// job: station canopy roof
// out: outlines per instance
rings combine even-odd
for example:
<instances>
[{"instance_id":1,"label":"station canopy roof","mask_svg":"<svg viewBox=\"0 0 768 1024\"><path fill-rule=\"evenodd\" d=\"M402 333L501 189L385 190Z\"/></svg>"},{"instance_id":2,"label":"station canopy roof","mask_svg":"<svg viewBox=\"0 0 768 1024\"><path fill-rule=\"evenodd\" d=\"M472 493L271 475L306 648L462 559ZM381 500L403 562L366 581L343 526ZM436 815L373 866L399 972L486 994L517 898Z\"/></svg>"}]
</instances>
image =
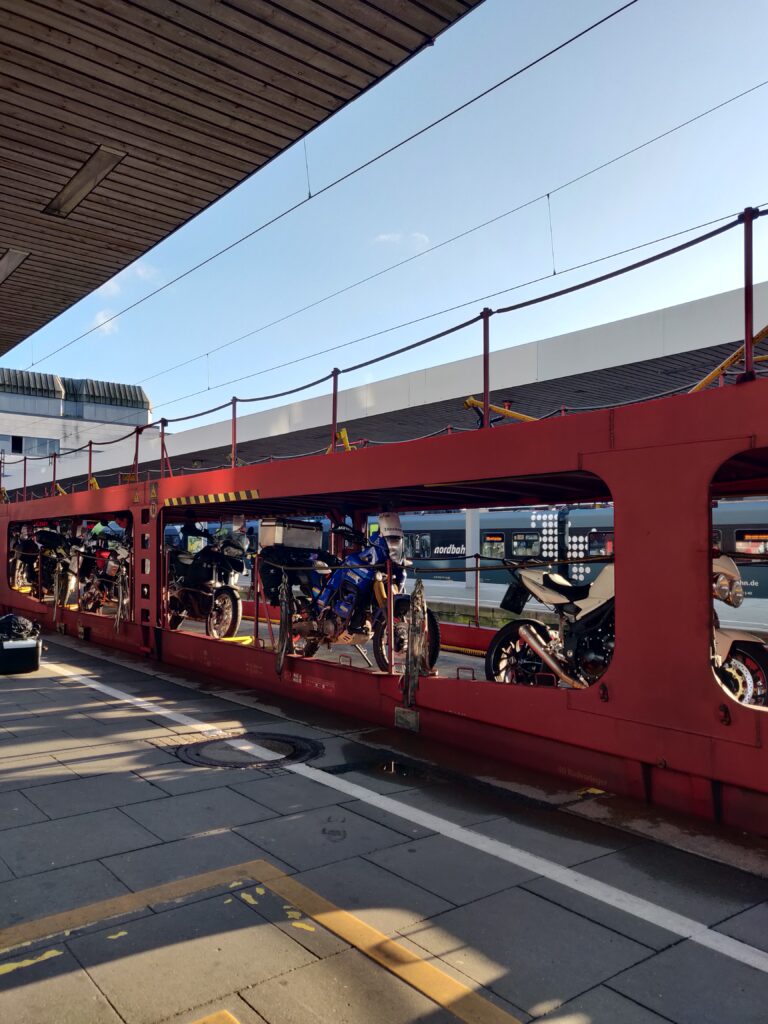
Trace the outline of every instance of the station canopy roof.
<instances>
[{"instance_id":1,"label":"station canopy roof","mask_svg":"<svg viewBox=\"0 0 768 1024\"><path fill-rule=\"evenodd\" d=\"M110 278L424 47L482 0L137 0L28 0L3 6L0 50L0 355Z\"/></svg>"}]
</instances>

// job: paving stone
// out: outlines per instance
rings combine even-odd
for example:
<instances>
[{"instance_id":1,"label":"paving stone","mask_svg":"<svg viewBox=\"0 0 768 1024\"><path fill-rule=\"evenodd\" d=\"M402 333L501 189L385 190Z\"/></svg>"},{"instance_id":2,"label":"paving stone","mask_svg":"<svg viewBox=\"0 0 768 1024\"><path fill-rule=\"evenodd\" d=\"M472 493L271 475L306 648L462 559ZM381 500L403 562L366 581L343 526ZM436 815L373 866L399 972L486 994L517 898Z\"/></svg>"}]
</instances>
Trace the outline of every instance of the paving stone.
<instances>
[{"instance_id":1,"label":"paving stone","mask_svg":"<svg viewBox=\"0 0 768 1024\"><path fill-rule=\"evenodd\" d=\"M4 762L0 759L0 792L24 789L34 786L43 785L65 780L73 780L78 777L74 772L57 761L52 755L38 755L34 757L13 759Z\"/></svg>"},{"instance_id":2,"label":"paving stone","mask_svg":"<svg viewBox=\"0 0 768 1024\"><path fill-rule=\"evenodd\" d=\"M321 808L238 828L238 832L269 853L281 858L300 871L341 860L403 842L402 835L368 820L343 807L337 806Z\"/></svg>"},{"instance_id":3,"label":"paving stone","mask_svg":"<svg viewBox=\"0 0 768 1024\"><path fill-rule=\"evenodd\" d=\"M551 1024L665 1024L668 1018L659 1016L634 1002L603 986L599 986L569 1002L540 1019Z\"/></svg>"},{"instance_id":4,"label":"paving stone","mask_svg":"<svg viewBox=\"0 0 768 1024\"><path fill-rule=\"evenodd\" d=\"M127 745L125 750L113 750L107 747L102 754L97 748L85 748L89 752L82 758L83 750L74 751L70 757L60 758L78 777L85 778L97 775L128 772L140 774L145 770L161 765L177 766L178 762L169 751L156 748L140 742Z\"/></svg>"},{"instance_id":5,"label":"paving stone","mask_svg":"<svg viewBox=\"0 0 768 1024\"><path fill-rule=\"evenodd\" d=\"M7 865L0 859L0 883L13 878L13 874Z\"/></svg>"},{"instance_id":6,"label":"paving stone","mask_svg":"<svg viewBox=\"0 0 768 1024\"><path fill-rule=\"evenodd\" d=\"M297 969L315 960L311 954L241 903L226 904L219 898L140 919L125 929L128 934L115 941L107 941L102 933L75 939L70 944L73 951L98 986L128 1024L150 1024L186 1010L190 1007L224 997L235 991L288 971L294 979Z\"/></svg>"},{"instance_id":7,"label":"paving stone","mask_svg":"<svg viewBox=\"0 0 768 1024\"><path fill-rule=\"evenodd\" d=\"M14 879L0 884L0 929L26 921L44 917L124 894L128 890L98 860L49 871L43 874Z\"/></svg>"},{"instance_id":8,"label":"paving stone","mask_svg":"<svg viewBox=\"0 0 768 1024\"><path fill-rule=\"evenodd\" d=\"M653 843L640 843L633 847L582 865L579 870L583 873L698 921L713 924L768 898L768 881L729 867L690 854Z\"/></svg>"},{"instance_id":9,"label":"paving stone","mask_svg":"<svg viewBox=\"0 0 768 1024\"><path fill-rule=\"evenodd\" d=\"M100 858L156 844L158 839L114 808L41 823L24 826L0 832L0 856L18 877Z\"/></svg>"},{"instance_id":10,"label":"paving stone","mask_svg":"<svg viewBox=\"0 0 768 1024\"><path fill-rule=\"evenodd\" d=\"M334 804L339 801L339 792L321 784L294 774L287 773L276 776L263 775L261 779L243 784L233 784L232 788L281 814L289 814Z\"/></svg>"},{"instance_id":11,"label":"paving stone","mask_svg":"<svg viewBox=\"0 0 768 1024\"><path fill-rule=\"evenodd\" d=\"M413 774L409 775L405 769L401 771L393 769L388 771L394 762L383 761L371 767L338 773L339 777L347 781L361 786L370 791L387 795L430 786L436 784L434 778Z\"/></svg>"},{"instance_id":12,"label":"paving stone","mask_svg":"<svg viewBox=\"0 0 768 1024\"><path fill-rule=\"evenodd\" d=\"M223 832L217 834L195 837L110 857L103 862L121 881L135 891L260 858L264 854L245 839L230 832Z\"/></svg>"},{"instance_id":13,"label":"paving stone","mask_svg":"<svg viewBox=\"0 0 768 1024\"><path fill-rule=\"evenodd\" d=\"M212 1003L208 1003L168 1019L162 1024L195 1024L217 1013L225 1011L235 1018L236 1024L266 1024L268 1023L235 993L221 998Z\"/></svg>"},{"instance_id":14,"label":"paving stone","mask_svg":"<svg viewBox=\"0 0 768 1024\"><path fill-rule=\"evenodd\" d=\"M742 1024L764 1024L767 1018L768 976L764 973L692 942L686 941L665 951L610 980L608 986L677 1024L722 1024L727 1021Z\"/></svg>"},{"instance_id":15,"label":"paving stone","mask_svg":"<svg viewBox=\"0 0 768 1024\"><path fill-rule=\"evenodd\" d=\"M341 736L333 736L322 733L312 736L323 744L323 751L316 757L311 758L308 763L314 768L326 768L341 765L347 765L366 766L380 763L386 755L380 750ZM293 722L286 722L283 731L289 734L295 734Z\"/></svg>"},{"instance_id":16,"label":"paving stone","mask_svg":"<svg viewBox=\"0 0 768 1024\"><path fill-rule=\"evenodd\" d=\"M661 950L679 941L679 937L673 933L630 914L616 909L611 906L577 891L545 878L537 878L529 881L521 883L521 887L565 908L616 931L655 950Z\"/></svg>"},{"instance_id":17,"label":"paving stone","mask_svg":"<svg viewBox=\"0 0 768 1024\"><path fill-rule=\"evenodd\" d=\"M361 800L353 800L342 805L358 814L398 832L407 837L417 839L436 834L433 831L390 812L383 810L377 806Z\"/></svg>"},{"instance_id":18,"label":"paving stone","mask_svg":"<svg viewBox=\"0 0 768 1024\"><path fill-rule=\"evenodd\" d=\"M275 811L227 788L216 788L174 797L166 796L160 801L154 801L144 804L137 804L125 809L125 813L164 840L175 840L212 830L261 821L274 816Z\"/></svg>"},{"instance_id":19,"label":"paving stone","mask_svg":"<svg viewBox=\"0 0 768 1024\"><path fill-rule=\"evenodd\" d=\"M641 841L626 833L565 815L558 811L543 810L537 812L519 808L514 816L477 824L475 831L559 864L573 866L637 844Z\"/></svg>"},{"instance_id":20,"label":"paving stone","mask_svg":"<svg viewBox=\"0 0 768 1024\"><path fill-rule=\"evenodd\" d=\"M479 899L535 877L531 872L477 850L472 850L442 835L436 835L377 852L366 855L367 859L449 901L458 905Z\"/></svg>"},{"instance_id":21,"label":"paving stone","mask_svg":"<svg viewBox=\"0 0 768 1024\"><path fill-rule=\"evenodd\" d=\"M20 792L11 791L6 793L0 793L0 830L47 820L47 816L43 813Z\"/></svg>"},{"instance_id":22,"label":"paving stone","mask_svg":"<svg viewBox=\"0 0 768 1024\"><path fill-rule=\"evenodd\" d=\"M30 758L40 754L54 754L59 751L70 750L110 741L108 736L101 738L95 736L77 737L63 731L44 727L32 729L22 737L12 737L8 739L0 739L0 764L5 760L12 758Z\"/></svg>"},{"instance_id":23,"label":"paving stone","mask_svg":"<svg viewBox=\"0 0 768 1024\"><path fill-rule=\"evenodd\" d=\"M147 782L130 773L114 773L41 786L25 791L28 798L51 818L61 818L93 811L164 798L164 793Z\"/></svg>"},{"instance_id":24,"label":"paving stone","mask_svg":"<svg viewBox=\"0 0 768 1024\"><path fill-rule=\"evenodd\" d=\"M26 721L34 719L36 715L29 707L18 703L14 704L12 703L4 704L0 703L0 722L5 726L12 721L20 719Z\"/></svg>"},{"instance_id":25,"label":"paving stone","mask_svg":"<svg viewBox=\"0 0 768 1024\"><path fill-rule=\"evenodd\" d=\"M649 949L517 887L445 913L406 933L412 940L534 1016L545 1013L648 956Z\"/></svg>"},{"instance_id":26,"label":"paving stone","mask_svg":"<svg viewBox=\"0 0 768 1024\"><path fill-rule=\"evenodd\" d=\"M228 893L223 899L235 899L252 908L261 916L276 926L318 958L334 955L349 948L348 944L294 907L264 885L251 885Z\"/></svg>"},{"instance_id":27,"label":"paving stone","mask_svg":"<svg viewBox=\"0 0 768 1024\"><path fill-rule=\"evenodd\" d=\"M121 1024L121 1019L64 945L55 944L40 951L20 951L0 963L0 1013L7 1024Z\"/></svg>"},{"instance_id":28,"label":"paving stone","mask_svg":"<svg viewBox=\"0 0 768 1024\"><path fill-rule=\"evenodd\" d=\"M468 826L507 814L514 805L511 800L467 787L458 787L446 784L437 784L409 792L394 794L393 799L407 806L418 809L437 816L459 825Z\"/></svg>"},{"instance_id":29,"label":"paving stone","mask_svg":"<svg viewBox=\"0 0 768 1024\"><path fill-rule=\"evenodd\" d=\"M139 772L141 777L159 787L172 796L212 788L239 785L249 781L268 777L258 769L237 769L207 768L188 765L176 759L171 763L161 764ZM170 747L167 753L171 753Z\"/></svg>"},{"instance_id":30,"label":"paving stone","mask_svg":"<svg viewBox=\"0 0 768 1024\"><path fill-rule=\"evenodd\" d=\"M718 926L714 929L768 952L768 903L762 903L733 917Z\"/></svg>"},{"instance_id":31,"label":"paving stone","mask_svg":"<svg viewBox=\"0 0 768 1024\"><path fill-rule=\"evenodd\" d=\"M354 857L344 862L315 869L296 875L297 880L384 933L391 935L411 928L418 922L453 908L451 904L420 887L366 860Z\"/></svg>"},{"instance_id":32,"label":"paving stone","mask_svg":"<svg viewBox=\"0 0 768 1024\"><path fill-rule=\"evenodd\" d=\"M338 955L315 963L287 976L275 978L241 992L241 997L273 1024L416 1024L456 1024L456 1015L438 1007L430 1000L355 950L349 950Z\"/></svg>"}]
</instances>

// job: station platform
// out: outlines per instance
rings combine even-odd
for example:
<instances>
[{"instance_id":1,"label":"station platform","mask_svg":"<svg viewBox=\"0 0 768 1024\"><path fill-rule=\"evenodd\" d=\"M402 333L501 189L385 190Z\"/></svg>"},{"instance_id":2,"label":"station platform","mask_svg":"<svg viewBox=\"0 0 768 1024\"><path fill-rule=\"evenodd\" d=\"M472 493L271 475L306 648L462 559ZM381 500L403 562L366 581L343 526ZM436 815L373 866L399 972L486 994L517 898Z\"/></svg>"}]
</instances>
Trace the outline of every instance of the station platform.
<instances>
[{"instance_id":1,"label":"station platform","mask_svg":"<svg viewBox=\"0 0 768 1024\"><path fill-rule=\"evenodd\" d=\"M49 639L42 669L33 675L0 677L0 1020L21 1024L264 1024L449 1024L508 1024L535 1019L560 1024L695 1024L766 1021L768 999L768 847L764 842L670 821L599 793L530 774L312 707L227 688L207 678L58 637Z\"/></svg>"}]
</instances>

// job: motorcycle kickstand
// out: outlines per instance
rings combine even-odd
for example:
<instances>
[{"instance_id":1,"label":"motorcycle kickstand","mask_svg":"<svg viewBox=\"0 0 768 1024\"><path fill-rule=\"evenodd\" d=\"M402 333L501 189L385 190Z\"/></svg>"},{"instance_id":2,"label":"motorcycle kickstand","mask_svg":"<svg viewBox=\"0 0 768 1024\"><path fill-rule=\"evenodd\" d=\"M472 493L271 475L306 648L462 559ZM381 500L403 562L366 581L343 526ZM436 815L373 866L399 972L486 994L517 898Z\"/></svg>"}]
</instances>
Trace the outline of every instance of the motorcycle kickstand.
<instances>
[{"instance_id":1,"label":"motorcycle kickstand","mask_svg":"<svg viewBox=\"0 0 768 1024\"><path fill-rule=\"evenodd\" d=\"M366 662L368 667L373 668L373 664L367 654L364 648L360 645L353 645Z\"/></svg>"}]
</instances>

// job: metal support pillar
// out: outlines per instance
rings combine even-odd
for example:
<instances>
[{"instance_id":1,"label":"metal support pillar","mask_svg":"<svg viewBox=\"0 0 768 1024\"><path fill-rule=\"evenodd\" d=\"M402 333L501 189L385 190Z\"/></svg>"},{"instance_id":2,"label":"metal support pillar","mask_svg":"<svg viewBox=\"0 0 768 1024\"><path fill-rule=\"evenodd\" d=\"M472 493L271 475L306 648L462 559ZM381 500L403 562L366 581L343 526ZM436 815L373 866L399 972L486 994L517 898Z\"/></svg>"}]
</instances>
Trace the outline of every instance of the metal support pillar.
<instances>
[{"instance_id":1,"label":"metal support pillar","mask_svg":"<svg viewBox=\"0 0 768 1024\"><path fill-rule=\"evenodd\" d=\"M738 382L745 382L755 379L753 347L754 343L753 294L753 221L758 215L758 211L748 206L744 211L741 218L744 226L744 363L745 367L744 372L737 378Z\"/></svg>"},{"instance_id":2,"label":"metal support pillar","mask_svg":"<svg viewBox=\"0 0 768 1024\"><path fill-rule=\"evenodd\" d=\"M92 472L93 468L92 464L93 454L93 441L89 439L88 446L88 460L87 483L87 489L91 490Z\"/></svg>"},{"instance_id":3,"label":"metal support pillar","mask_svg":"<svg viewBox=\"0 0 768 1024\"><path fill-rule=\"evenodd\" d=\"M27 499L27 458L25 455L23 458L23 500L26 501Z\"/></svg>"},{"instance_id":4,"label":"metal support pillar","mask_svg":"<svg viewBox=\"0 0 768 1024\"><path fill-rule=\"evenodd\" d=\"M233 396L231 401L232 407L231 434L231 456L230 460L232 469L237 466L237 429L236 425L237 421L237 397Z\"/></svg>"},{"instance_id":5,"label":"metal support pillar","mask_svg":"<svg viewBox=\"0 0 768 1024\"><path fill-rule=\"evenodd\" d=\"M483 427L490 427L490 339L489 322L492 311L487 307L482 310L483 338Z\"/></svg>"},{"instance_id":6,"label":"metal support pillar","mask_svg":"<svg viewBox=\"0 0 768 1024\"><path fill-rule=\"evenodd\" d=\"M135 430L135 446L133 466L133 474L134 482L138 483L139 448L141 429L138 425Z\"/></svg>"},{"instance_id":7,"label":"metal support pillar","mask_svg":"<svg viewBox=\"0 0 768 1024\"><path fill-rule=\"evenodd\" d=\"M475 579L478 574L471 571L475 564L475 554L480 552L480 509L466 509L465 514L465 554L466 558L465 587L474 591L475 585Z\"/></svg>"},{"instance_id":8,"label":"metal support pillar","mask_svg":"<svg viewBox=\"0 0 768 1024\"><path fill-rule=\"evenodd\" d=\"M338 380L340 372L338 368L334 368L332 372L332 420L331 429L330 450L331 454L335 451L337 430L338 410Z\"/></svg>"},{"instance_id":9,"label":"metal support pillar","mask_svg":"<svg viewBox=\"0 0 768 1024\"><path fill-rule=\"evenodd\" d=\"M57 478L57 454L55 451L52 456L52 464L53 468L52 481L51 496L56 496Z\"/></svg>"}]
</instances>

